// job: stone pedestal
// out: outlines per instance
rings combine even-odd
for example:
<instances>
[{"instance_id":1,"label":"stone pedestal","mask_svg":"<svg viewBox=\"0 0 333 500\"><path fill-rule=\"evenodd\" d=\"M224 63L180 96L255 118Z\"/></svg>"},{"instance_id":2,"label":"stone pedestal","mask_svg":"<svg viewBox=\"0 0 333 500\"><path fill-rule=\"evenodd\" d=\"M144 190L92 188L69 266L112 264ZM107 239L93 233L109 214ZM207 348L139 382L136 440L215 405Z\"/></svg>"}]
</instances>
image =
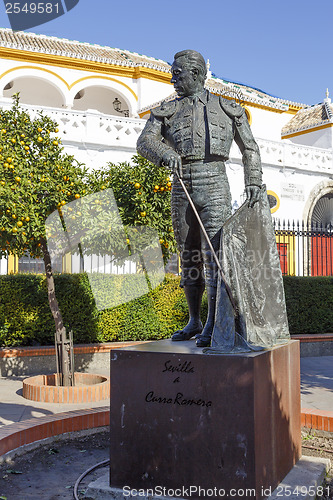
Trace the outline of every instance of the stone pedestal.
<instances>
[{"instance_id":1,"label":"stone pedestal","mask_svg":"<svg viewBox=\"0 0 333 500\"><path fill-rule=\"evenodd\" d=\"M172 496L178 490L177 496L194 498L231 497L263 498L268 487L272 491L291 469L301 455L300 416L300 385L299 342L295 341L263 352L233 355L206 355L192 341L176 343L166 340L111 351L111 450L110 485L115 488L152 489L151 495Z\"/></svg>"}]
</instances>

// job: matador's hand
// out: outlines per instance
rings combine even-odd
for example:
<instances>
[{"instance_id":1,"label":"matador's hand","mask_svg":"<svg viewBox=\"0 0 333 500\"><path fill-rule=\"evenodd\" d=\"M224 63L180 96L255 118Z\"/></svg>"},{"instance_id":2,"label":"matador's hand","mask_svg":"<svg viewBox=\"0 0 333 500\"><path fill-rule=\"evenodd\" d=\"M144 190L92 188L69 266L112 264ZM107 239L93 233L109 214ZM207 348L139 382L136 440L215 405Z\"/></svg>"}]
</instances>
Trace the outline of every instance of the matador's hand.
<instances>
[{"instance_id":1,"label":"matador's hand","mask_svg":"<svg viewBox=\"0 0 333 500\"><path fill-rule=\"evenodd\" d=\"M162 162L163 164L167 166L181 178L182 176L182 162L181 158L176 152L170 151L171 152L167 152L163 155Z\"/></svg>"},{"instance_id":2,"label":"matador's hand","mask_svg":"<svg viewBox=\"0 0 333 500\"><path fill-rule=\"evenodd\" d=\"M254 205L259 201L260 191L260 187L256 185L250 185L246 187L246 194L249 208L253 208Z\"/></svg>"}]
</instances>

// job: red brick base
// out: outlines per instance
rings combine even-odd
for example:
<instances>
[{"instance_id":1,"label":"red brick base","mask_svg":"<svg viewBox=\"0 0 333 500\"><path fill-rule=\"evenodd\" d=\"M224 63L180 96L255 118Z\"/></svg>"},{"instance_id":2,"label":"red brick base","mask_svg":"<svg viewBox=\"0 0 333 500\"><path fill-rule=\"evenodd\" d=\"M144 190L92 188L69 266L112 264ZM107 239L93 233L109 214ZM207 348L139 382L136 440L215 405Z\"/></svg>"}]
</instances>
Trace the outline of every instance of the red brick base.
<instances>
[{"instance_id":1,"label":"red brick base","mask_svg":"<svg viewBox=\"0 0 333 500\"><path fill-rule=\"evenodd\" d=\"M26 420L20 422L7 425L0 428L0 457L6 453L25 445L47 438L59 435L68 432L73 432L107 426L109 425L109 407L103 407L84 410L79 410Z\"/></svg>"},{"instance_id":2,"label":"red brick base","mask_svg":"<svg viewBox=\"0 0 333 500\"><path fill-rule=\"evenodd\" d=\"M39 375L25 379L23 382L23 397L30 400L42 402L57 403L83 403L94 402L110 398L110 378L105 376L86 373L74 373L75 382L75 386L65 387L56 385L57 374L47 375Z\"/></svg>"},{"instance_id":3,"label":"red brick base","mask_svg":"<svg viewBox=\"0 0 333 500\"><path fill-rule=\"evenodd\" d=\"M301 426L306 428L313 429L330 432L333 432L333 411L312 409L308 409L302 408L301 417Z\"/></svg>"},{"instance_id":4,"label":"red brick base","mask_svg":"<svg viewBox=\"0 0 333 500\"><path fill-rule=\"evenodd\" d=\"M16 423L6 425L0 428L0 456L22 446L47 438L66 433L107 426L109 425L110 412L108 407L102 407L93 409L79 410L26 420ZM303 409L301 413L301 418L302 426L304 427L333 432L333 412L307 409Z\"/></svg>"}]
</instances>

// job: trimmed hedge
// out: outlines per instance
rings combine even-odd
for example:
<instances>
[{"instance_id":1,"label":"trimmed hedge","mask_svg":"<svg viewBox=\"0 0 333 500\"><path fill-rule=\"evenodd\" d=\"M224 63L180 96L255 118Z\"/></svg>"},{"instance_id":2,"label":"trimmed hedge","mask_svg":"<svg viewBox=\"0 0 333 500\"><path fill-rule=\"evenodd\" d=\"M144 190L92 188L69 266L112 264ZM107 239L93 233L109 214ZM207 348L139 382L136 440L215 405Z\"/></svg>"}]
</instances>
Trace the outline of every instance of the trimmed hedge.
<instances>
[{"instance_id":1,"label":"trimmed hedge","mask_svg":"<svg viewBox=\"0 0 333 500\"><path fill-rule=\"evenodd\" d=\"M298 334L333 333L333 277L298 277L284 276L284 284L288 318L290 333Z\"/></svg>"},{"instance_id":2,"label":"trimmed hedge","mask_svg":"<svg viewBox=\"0 0 333 500\"><path fill-rule=\"evenodd\" d=\"M176 329L185 326L188 317L186 302L183 292L179 287L179 277L167 276L162 285L150 293L112 309L98 311L96 306L87 275L83 274L64 274L54 275L56 294L65 325L69 329L73 329L74 343L85 343L168 338ZM0 275L0 347L24 345L49 345L54 343L54 321L49 306L47 295L46 280L43 275ZM114 294L116 295L124 277L120 275L114 278ZM133 287L140 287L143 279L138 275L132 275ZM108 280L104 288L110 287L112 281ZM106 297L111 290L103 290ZM203 320L207 308L203 307Z\"/></svg>"},{"instance_id":3,"label":"trimmed hedge","mask_svg":"<svg viewBox=\"0 0 333 500\"><path fill-rule=\"evenodd\" d=\"M179 286L179 277L168 275L162 285L150 293L131 301L108 310L98 311L92 294L87 275L83 274L63 274L55 276L56 294L66 327L73 330L75 343L86 343L115 341L160 339L169 337L175 330L184 326L188 317L186 301L182 290ZM48 304L45 276L41 275L0 275L0 347L24 345L49 345L54 343L54 322ZM287 276L284 280L290 333L324 333L333 331L333 277L291 277ZM204 296L202 318L204 322L207 312L207 302ZM115 290L120 286L123 276L115 277ZM132 277L135 288L136 275Z\"/></svg>"},{"instance_id":4,"label":"trimmed hedge","mask_svg":"<svg viewBox=\"0 0 333 500\"><path fill-rule=\"evenodd\" d=\"M55 329L54 320L50 310L47 294L46 279L44 275L20 274L16 275L6 275L0 276L0 346L37 345L49 345L54 343L54 333ZM83 274L64 274L55 276L56 294L66 327L73 330L75 343L97 342L98 326L98 315L87 277Z\"/></svg>"}]
</instances>

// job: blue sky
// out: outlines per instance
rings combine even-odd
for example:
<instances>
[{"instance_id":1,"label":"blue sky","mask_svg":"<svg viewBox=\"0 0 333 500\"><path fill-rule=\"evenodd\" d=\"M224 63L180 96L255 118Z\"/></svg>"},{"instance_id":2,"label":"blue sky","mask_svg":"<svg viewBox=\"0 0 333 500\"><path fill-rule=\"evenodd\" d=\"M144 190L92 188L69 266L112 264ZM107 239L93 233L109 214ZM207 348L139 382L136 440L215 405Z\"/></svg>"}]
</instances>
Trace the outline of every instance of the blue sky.
<instances>
[{"instance_id":1,"label":"blue sky","mask_svg":"<svg viewBox=\"0 0 333 500\"><path fill-rule=\"evenodd\" d=\"M261 89L273 95L294 101L309 104L315 104L323 100L327 86L333 95L333 62L331 57L333 44L331 21L333 14L333 0L243 0L231 1L220 0L204 2L196 0L170 0L163 2L156 0L121 0L81 0L74 9L57 19L31 29L32 32L126 49L171 62L175 52L188 48L199 50L211 63L211 71L221 78L244 83ZM0 6L0 27L10 27L3 2Z\"/></svg>"}]
</instances>

